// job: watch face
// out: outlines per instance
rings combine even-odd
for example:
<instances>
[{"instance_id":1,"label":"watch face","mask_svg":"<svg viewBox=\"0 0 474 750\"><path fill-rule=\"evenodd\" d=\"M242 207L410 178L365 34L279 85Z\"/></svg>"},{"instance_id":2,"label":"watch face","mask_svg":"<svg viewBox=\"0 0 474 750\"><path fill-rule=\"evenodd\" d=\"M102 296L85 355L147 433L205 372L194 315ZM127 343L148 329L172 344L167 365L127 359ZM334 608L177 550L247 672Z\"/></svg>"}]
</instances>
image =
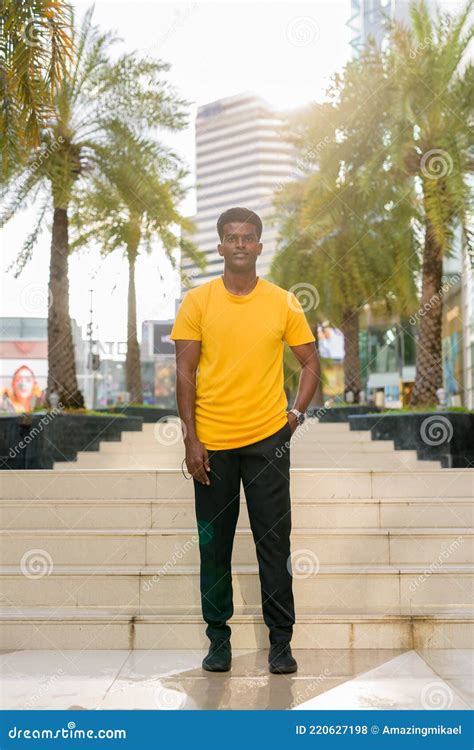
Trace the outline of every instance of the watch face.
<instances>
[{"instance_id":1,"label":"watch face","mask_svg":"<svg viewBox=\"0 0 474 750\"><path fill-rule=\"evenodd\" d=\"M297 418L298 424L302 424L305 420L305 416L304 414L300 414Z\"/></svg>"}]
</instances>

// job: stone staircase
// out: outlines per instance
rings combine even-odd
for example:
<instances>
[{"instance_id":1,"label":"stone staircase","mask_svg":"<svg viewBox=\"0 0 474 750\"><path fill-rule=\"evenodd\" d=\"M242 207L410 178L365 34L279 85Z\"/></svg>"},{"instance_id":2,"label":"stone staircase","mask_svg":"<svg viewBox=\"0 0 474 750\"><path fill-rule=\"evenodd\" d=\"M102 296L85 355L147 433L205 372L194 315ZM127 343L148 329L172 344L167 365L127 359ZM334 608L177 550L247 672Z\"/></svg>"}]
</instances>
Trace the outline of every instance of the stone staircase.
<instances>
[{"instance_id":1,"label":"stone staircase","mask_svg":"<svg viewBox=\"0 0 474 750\"><path fill-rule=\"evenodd\" d=\"M100 452L81 454L76 463L60 464L52 471L2 472L0 479L1 545L1 644L5 649L200 648L206 646L199 596L199 549L194 513L193 482L184 478L179 468L184 454L178 421L144 426L144 433L124 433L121 442L104 444ZM310 420L294 434L291 442L292 562L297 619L293 644L298 648L468 648L472 645L473 541L473 469L440 469L438 463L418 462L412 454L401 456L390 443L370 442L370 433L351 433L346 424L321 424ZM243 493L233 556L234 616L231 621L234 648L266 647L269 638L261 616L260 588L254 547Z\"/></svg>"},{"instance_id":2,"label":"stone staircase","mask_svg":"<svg viewBox=\"0 0 474 750\"><path fill-rule=\"evenodd\" d=\"M425 468L440 468L439 461L418 461L415 451L395 451L393 441L372 441L370 432L351 432L347 423L320 423L312 418L295 432L291 442L292 464L293 468L361 468L387 470ZM168 422L159 422L155 425L144 423L142 432L123 432L121 441L102 443L99 451L78 452L76 462L57 462L54 467L62 471L75 471L85 469L117 468L144 469L172 468L180 466L184 453L178 419L171 418Z\"/></svg>"}]
</instances>

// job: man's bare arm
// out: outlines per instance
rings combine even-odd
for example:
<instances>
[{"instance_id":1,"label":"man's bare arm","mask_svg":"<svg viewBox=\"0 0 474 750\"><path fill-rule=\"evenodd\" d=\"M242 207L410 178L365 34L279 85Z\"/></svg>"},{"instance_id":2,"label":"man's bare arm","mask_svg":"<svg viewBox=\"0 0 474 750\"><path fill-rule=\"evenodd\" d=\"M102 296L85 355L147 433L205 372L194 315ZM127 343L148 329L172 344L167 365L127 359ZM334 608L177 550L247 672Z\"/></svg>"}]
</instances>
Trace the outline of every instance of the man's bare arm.
<instances>
[{"instance_id":1,"label":"man's bare arm","mask_svg":"<svg viewBox=\"0 0 474 750\"><path fill-rule=\"evenodd\" d=\"M176 385L176 396L179 415L181 420L184 425L184 439L196 437L195 426L195 406L196 374L200 358L201 342L194 340L176 340L176 372L177 376Z\"/></svg>"},{"instance_id":2,"label":"man's bare arm","mask_svg":"<svg viewBox=\"0 0 474 750\"><path fill-rule=\"evenodd\" d=\"M294 408L301 412L305 412L315 392L321 377L320 360L314 341L304 344L290 347L292 351L302 366L297 394L292 408ZM290 418L294 418L296 425L296 417L290 414Z\"/></svg>"},{"instance_id":3,"label":"man's bare arm","mask_svg":"<svg viewBox=\"0 0 474 750\"><path fill-rule=\"evenodd\" d=\"M189 472L199 481L206 484L211 484L206 472L210 471L209 459L206 449L198 439L195 428L195 411L196 375L200 357L201 347L201 342L197 340L183 340L175 340L176 350L176 398L179 416L184 426L183 434L186 451L186 464Z\"/></svg>"}]
</instances>

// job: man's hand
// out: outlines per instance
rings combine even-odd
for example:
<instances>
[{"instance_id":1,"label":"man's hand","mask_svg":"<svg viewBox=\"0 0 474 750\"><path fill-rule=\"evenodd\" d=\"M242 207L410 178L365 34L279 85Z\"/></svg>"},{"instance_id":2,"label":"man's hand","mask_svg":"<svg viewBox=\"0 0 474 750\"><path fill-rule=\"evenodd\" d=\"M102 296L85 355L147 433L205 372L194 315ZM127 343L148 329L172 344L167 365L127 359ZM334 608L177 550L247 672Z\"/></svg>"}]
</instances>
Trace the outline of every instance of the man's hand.
<instances>
[{"instance_id":1,"label":"man's hand","mask_svg":"<svg viewBox=\"0 0 474 750\"><path fill-rule=\"evenodd\" d=\"M189 472L195 479L203 484L210 485L210 480L206 472L210 472L210 467L208 453L204 445L196 438L192 438L185 441L186 454L185 459L186 465Z\"/></svg>"},{"instance_id":2,"label":"man's hand","mask_svg":"<svg viewBox=\"0 0 474 750\"><path fill-rule=\"evenodd\" d=\"M298 424L296 416L292 412L288 412L287 415L288 421L292 430L292 434L294 433Z\"/></svg>"}]
</instances>

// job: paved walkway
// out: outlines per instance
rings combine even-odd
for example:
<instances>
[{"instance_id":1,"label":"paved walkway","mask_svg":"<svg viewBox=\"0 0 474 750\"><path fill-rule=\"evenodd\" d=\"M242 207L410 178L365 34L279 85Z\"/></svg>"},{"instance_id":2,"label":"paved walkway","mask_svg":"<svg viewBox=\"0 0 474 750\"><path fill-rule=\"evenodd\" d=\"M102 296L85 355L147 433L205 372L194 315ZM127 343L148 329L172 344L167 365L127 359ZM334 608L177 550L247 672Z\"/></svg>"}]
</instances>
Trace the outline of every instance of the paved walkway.
<instances>
[{"instance_id":1,"label":"paved walkway","mask_svg":"<svg viewBox=\"0 0 474 750\"><path fill-rule=\"evenodd\" d=\"M234 650L232 670L227 673L215 674L202 671L201 662L206 652L201 650L147 651L106 650L102 651L0 651L1 709L240 709L426 709L468 709L473 707L473 651L458 649L411 651L369 649L295 650L294 654L299 663L298 673L291 675L272 675L267 672L267 650Z\"/></svg>"}]
</instances>

